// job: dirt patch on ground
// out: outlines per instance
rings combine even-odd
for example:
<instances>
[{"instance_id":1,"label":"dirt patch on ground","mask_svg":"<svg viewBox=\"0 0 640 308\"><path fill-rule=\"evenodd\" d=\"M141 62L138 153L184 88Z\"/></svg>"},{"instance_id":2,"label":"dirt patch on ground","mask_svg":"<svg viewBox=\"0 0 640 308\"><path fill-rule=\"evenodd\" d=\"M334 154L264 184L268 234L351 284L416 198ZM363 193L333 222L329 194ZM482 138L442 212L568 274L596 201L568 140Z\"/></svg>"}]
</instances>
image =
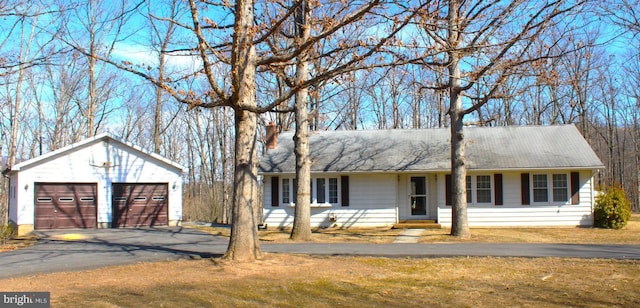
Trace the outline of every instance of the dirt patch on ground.
<instances>
[{"instance_id":1,"label":"dirt patch on ground","mask_svg":"<svg viewBox=\"0 0 640 308\"><path fill-rule=\"evenodd\" d=\"M438 259L335 257L313 257L294 255L267 254L265 259L254 263L232 263L212 260L161 262L112 267L89 271L48 274L0 280L3 291L50 291L54 307L114 307L118 306L139 307L191 307L195 306L242 307L274 306L285 307L383 306L389 307L432 306L467 306L480 307L513 306L535 307L544 306L639 306L640 300L636 291L640 286L640 263L632 261L542 258L538 259L508 258L446 258Z\"/></svg>"}]
</instances>

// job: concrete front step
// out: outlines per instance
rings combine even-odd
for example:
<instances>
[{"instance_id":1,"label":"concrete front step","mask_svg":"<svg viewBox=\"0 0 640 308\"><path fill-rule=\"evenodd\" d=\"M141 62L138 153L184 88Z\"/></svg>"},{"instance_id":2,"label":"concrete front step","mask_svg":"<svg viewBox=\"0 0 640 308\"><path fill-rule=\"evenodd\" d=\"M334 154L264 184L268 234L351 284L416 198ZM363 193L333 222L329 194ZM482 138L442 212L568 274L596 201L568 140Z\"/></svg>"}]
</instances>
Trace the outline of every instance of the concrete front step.
<instances>
[{"instance_id":1,"label":"concrete front step","mask_svg":"<svg viewBox=\"0 0 640 308\"><path fill-rule=\"evenodd\" d=\"M404 221L400 221L391 228L398 229L440 229L442 225L438 224L435 220L402 220Z\"/></svg>"}]
</instances>

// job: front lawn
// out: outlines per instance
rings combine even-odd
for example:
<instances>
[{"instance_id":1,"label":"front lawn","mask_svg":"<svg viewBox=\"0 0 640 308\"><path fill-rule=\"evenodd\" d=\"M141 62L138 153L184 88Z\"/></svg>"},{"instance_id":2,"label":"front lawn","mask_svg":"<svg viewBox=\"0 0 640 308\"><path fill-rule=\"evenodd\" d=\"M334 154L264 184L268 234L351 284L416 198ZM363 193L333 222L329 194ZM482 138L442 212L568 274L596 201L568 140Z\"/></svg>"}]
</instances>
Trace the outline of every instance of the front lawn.
<instances>
[{"instance_id":1,"label":"front lawn","mask_svg":"<svg viewBox=\"0 0 640 308\"><path fill-rule=\"evenodd\" d=\"M0 280L1 291L51 291L52 307L479 307L502 307L506 306L529 307L640 307L640 262L628 260L604 260L541 258L442 258L433 259L352 257L319 257L267 254L265 259L254 263L229 263L216 260L172 261L119 266L87 271L48 274Z\"/></svg>"}]
</instances>

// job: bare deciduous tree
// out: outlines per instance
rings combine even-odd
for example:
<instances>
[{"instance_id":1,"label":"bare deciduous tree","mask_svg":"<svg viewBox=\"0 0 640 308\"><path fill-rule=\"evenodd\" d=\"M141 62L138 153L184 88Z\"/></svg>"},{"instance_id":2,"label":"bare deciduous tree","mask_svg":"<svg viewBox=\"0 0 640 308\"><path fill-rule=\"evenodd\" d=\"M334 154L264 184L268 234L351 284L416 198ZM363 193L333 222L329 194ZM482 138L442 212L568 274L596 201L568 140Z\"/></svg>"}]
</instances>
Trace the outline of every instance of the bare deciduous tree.
<instances>
[{"instance_id":1,"label":"bare deciduous tree","mask_svg":"<svg viewBox=\"0 0 640 308\"><path fill-rule=\"evenodd\" d=\"M521 0L484 2L472 1L449 0L424 10L419 23L427 38L424 55L414 63L428 67L446 67L448 71L444 83L435 85L433 89L447 89L449 96L449 109L448 114L451 120L451 155L452 235L464 238L470 238L468 223L466 196L466 171L464 123L464 117L475 112L500 92L500 86L517 68L538 58L551 58L558 55L549 53L531 58L526 57L528 51L543 33L562 18L569 16L582 6L583 1L531 1ZM572 30L565 26L565 31Z\"/></svg>"}]
</instances>

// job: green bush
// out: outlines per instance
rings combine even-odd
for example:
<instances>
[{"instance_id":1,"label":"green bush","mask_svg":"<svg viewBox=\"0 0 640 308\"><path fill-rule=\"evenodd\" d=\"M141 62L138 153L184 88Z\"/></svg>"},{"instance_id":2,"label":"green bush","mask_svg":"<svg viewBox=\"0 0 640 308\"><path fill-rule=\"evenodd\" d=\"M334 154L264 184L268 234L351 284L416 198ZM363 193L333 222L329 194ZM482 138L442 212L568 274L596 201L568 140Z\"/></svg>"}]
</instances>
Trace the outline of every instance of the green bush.
<instances>
[{"instance_id":1,"label":"green bush","mask_svg":"<svg viewBox=\"0 0 640 308\"><path fill-rule=\"evenodd\" d=\"M16 233L16 229L14 225L12 224L8 224L4 225L0 225L0 244L5 245L7 244L8 240L9 240L14 237Z\"/></svg>"},{"instance_id":2,"label":"green bush","mask_svg":"<svg viewBox=\"0 0 640 308\"><path fill-rule=\"evenodd\" d=\"M612 186L607 189L606 193L600 194L596 199L594 213L594 222L596 227L604 228L619 229L623 228L627 223L631 216L631 202L627 199L625 191L621 188Z\"/></svg>"}]
</instances>

